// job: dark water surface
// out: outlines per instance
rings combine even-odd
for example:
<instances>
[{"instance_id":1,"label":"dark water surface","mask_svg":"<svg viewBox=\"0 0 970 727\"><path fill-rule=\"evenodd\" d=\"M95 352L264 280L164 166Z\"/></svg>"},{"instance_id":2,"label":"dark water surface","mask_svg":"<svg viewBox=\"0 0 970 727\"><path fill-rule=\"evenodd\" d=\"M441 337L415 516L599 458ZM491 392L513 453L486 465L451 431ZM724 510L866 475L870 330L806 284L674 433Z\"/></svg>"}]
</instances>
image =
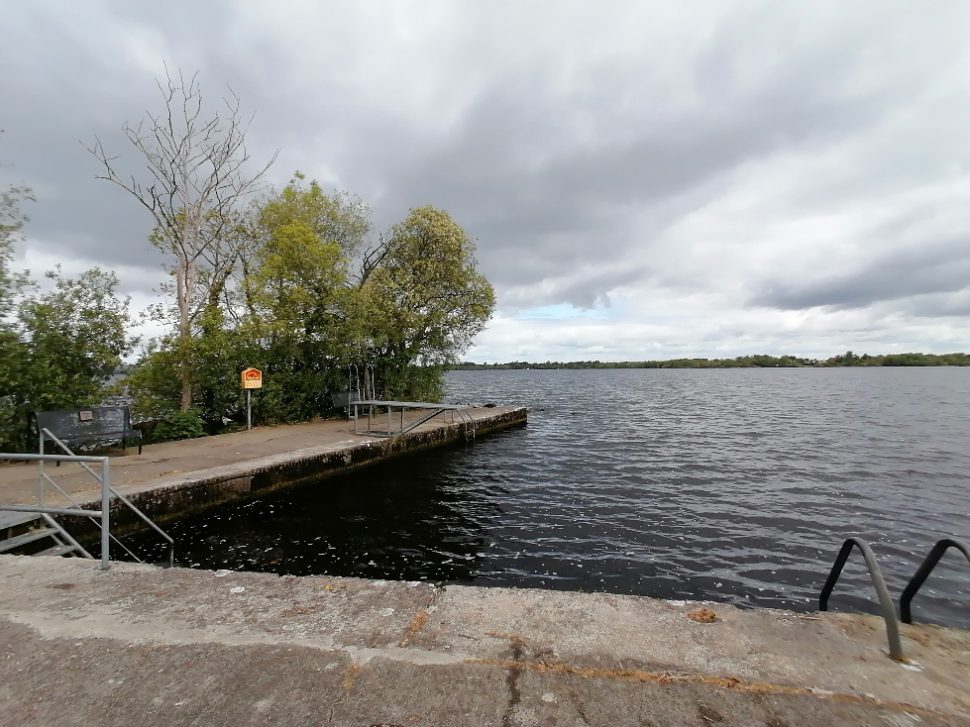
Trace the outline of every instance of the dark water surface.
<instances>
[{"instance_id":1,"label":"dark water surface","mask_svg":"<svg viewBox=\"0 0 970 727\"><path fill-rule=\"evenodd\" d=\"M680 599L709 599L742 605L815 610L820 588L842 539L857 534L871 541L895 599L932 543L944 535L970 540L970 369L873 369L639 370L451 372L448 377L449 401L519 403L532 407L528 426L485 437L474 444L407 456L346 476L215 509L170 525L180 564L204 567L630 593ZM914 601L915 619L970 628L970 566L951 551ZM854 553L832 600L833 609L876 611L861 559ZM140 545L146 550L154 540L146 534Z\"/></svg>"}]
</instances>

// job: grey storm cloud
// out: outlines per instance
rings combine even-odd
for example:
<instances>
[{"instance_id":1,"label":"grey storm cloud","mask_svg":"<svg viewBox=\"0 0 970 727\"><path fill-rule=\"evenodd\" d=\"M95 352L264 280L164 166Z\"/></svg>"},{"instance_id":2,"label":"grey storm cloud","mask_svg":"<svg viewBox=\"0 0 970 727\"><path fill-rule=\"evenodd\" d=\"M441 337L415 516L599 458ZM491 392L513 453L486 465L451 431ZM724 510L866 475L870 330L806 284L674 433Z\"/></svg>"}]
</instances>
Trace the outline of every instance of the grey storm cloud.
<instances>
[{"instance_id":1,"label":"grey storm cloud","mask_svg":"<svg viewBox=\"0 0 970 727\"><path fill-rule=\"evenodd\" d=\"M830 306L838 308L862 308L874 303L936 293L949 293L970 290L970 236L925 248L901 250L878 259L856 270L833 270L824 278L767 290L753 297L752 304L793 310L821 306Z\"/></svg>"},{"instance_id":2,"label":"grey storm cloud","mask_svg":"<svg viewBox=\"0 0 970 727\"><path fill-rule=\"evenodd\" d=\"M97 136L136 175L139 162L119 130L160 103L153 81L164 63L199 73L204 91L214 103L229 84L254 116L248 144L255 163L281 152L270 178L279 186L298 168L325 184L357 193L372 206L375 235L403 217L410 207L431 203L448 210L477 241L480 266L498 290L500 312L508 318L531 306L569 305L582 309L619 303L629 329L686 311L677 331L695 326L698 350L743 331L772 331L764 316L810 310L869 311L864 320L818 319L809 332L817 341L861 337L869 325L879 341L893 340L882 313L937 319L949 343L967 302L969 214L970 172L968 52L961 28L970 26L970 7L956 2L920 7L853 4L702 3L682 9L634 2L593 6L575 3L403 3L382 9L356 4L173 3L163 6L104 1L78 7L45 1L7 7L0 56L0 184L23 181L35 188L27 252L129 269L125 290L148 292L159 285L162 261L146 244L151 218L120 190L94 180L98 165L83 147ZM507 348L518 330L507 321L494 329ZM788 342L799 334L788 329L762 340ZM670 347L688 351L691 342L677 339Z\"/></svg>"}]
</instances>

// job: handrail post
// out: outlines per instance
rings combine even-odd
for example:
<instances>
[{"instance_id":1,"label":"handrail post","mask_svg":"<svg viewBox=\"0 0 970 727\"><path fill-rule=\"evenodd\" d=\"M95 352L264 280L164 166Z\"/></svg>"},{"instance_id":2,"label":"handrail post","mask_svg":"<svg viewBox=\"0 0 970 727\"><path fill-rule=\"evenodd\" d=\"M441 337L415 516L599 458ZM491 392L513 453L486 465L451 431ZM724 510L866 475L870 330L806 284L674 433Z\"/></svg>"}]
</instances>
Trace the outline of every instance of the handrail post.
<instances>
[{"instance_id":1,"label":"handrail post","mask_svg":"<svg viewBox=\"0 0 970 727\"><path fill-rule=\"evenodd\" d=\"M37 487L35 492L37 505L42 507L44 504L44 483L43 479L44 471L44 460L43 457L39 460L38 466L39 470ZM43 456L45 452L45 442L44 429L39 427L39 454Z\"/></svg>"},{"instance_id":2,"label":"handrail post","mask_svg":"<svg viewBox=\"0 0 970 727\"><path fill-rule=\"evenodd\" d=\"M111 490L110 481L110 467L108 457L102 458L101 507L101 569L107 571L110 566L110 541L109 537L110 533L110 494Z\"/></svg>"},{"instance_id":3,"label":"handrail post","mask_svg":"<svg viewBox=\"0 0 970 727\"><path fill-rule=\"evenodd\" d=\"M857 546L862 553L867 566L871 581L876 591L886 626L890 657L896 661L903 661L904 657L899 632L898 620L894 606L874 554L869 546L860 538L852 537L845 540L840 550L821 592L819 600L819 611L826 611L829 597L853 548Z\"/></svg>"},{"instance_id":4,"label":"handrail post","mask_svg":"<svg viewBox=\"0 0 970 727\"><path fill-rule=\"evenodd\" d=\"M947 550L951 547L960 550L970 563L970 550L962 543L952 539L946 538L938 541L932 548L905 588L900 597L900 616L903 623L911 624L911 601Z\"/></svg>"}]
</instances>

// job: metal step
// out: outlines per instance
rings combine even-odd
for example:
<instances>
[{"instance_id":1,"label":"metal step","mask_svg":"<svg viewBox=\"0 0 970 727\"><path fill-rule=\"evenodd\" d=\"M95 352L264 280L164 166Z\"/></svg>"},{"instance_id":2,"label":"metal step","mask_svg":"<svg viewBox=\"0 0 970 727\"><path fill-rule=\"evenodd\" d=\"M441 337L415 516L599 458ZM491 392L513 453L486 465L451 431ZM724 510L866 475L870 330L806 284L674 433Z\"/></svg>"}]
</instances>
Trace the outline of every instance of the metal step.
<instances>
[{"instance_id":1,"label":"metal step","mask_svg":"<svg viewBox=\"0 0 970 727\"><path fill-rule=\"evenodd\" d=\"M21 512L0 510L0 530L23 526L40 519L40 515L35 513L27 513Z\"/></svg>"},{"instance_id":2,"label":"metal step","mask_svg":"<svg viewBox=\"0 0 970 727\"><path fill-rule=\"evenodd\" d=\"M65 555L70 553L77 552L77 548L72 545L58 545L39 552L34 555L41 556L56 556Z\"/></svg>"},{"instance_id":3,"label":"metal step","mask_svg":"<svg viewBox=\"0 0 970 727\"><path fill-rule=\"evenodd\" d=\"M2 541L0 541L0 553L10 551L32 542L39 540L46 537L49 537L58 532L55 528L43 528L38 530L34 530Z\"/></svg>"}]
</instances>

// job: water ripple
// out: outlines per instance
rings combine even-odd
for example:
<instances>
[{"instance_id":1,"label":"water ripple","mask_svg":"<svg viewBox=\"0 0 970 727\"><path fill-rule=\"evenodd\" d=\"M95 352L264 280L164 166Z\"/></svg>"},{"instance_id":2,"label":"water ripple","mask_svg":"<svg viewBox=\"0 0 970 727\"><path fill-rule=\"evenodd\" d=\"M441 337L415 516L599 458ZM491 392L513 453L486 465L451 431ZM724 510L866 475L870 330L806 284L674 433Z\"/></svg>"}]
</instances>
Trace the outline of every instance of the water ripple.
<instances>
[{"instance_id":1,"label":"water ripple","mask_svg":"<svg viewBox=\"0 0 970 727\"><path fill-rule=\"evenodd\" d=\"M933 542L944 535L970 540L970 371L957 369L801 369L787 370L668 371L662 370L453 372L448 378L450 400L514 402L533 407L528 426L480 439L474 446L417 454L340 478L281 492L253 503L231 505L175 523L176 537L189 564L303 574L311 573L617 592L811 610L842 539L857 534L872 542L892 592L897 596ZM970 568L948 555L913 603L918 620L970 627ZM861 561L852 559L832 600L833 608L877 612Z\"/></svg>"}]
</instances>

